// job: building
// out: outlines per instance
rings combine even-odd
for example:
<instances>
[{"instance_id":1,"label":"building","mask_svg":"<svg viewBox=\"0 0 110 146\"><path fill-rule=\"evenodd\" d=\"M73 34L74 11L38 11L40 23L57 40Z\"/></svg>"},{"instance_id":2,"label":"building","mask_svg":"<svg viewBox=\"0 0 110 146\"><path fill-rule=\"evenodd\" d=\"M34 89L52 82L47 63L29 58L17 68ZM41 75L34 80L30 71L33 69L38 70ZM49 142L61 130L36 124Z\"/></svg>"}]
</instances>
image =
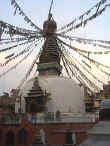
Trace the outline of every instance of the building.
<instances>
[{"instance_id":1,"label":"building","mask_svg":"<svg viewBox=\"0 0 110 146\"><path fill-rule=\"evenodd\" d=\"M79 146L109 146L110 144L110 99L106 99L101 102L99 117L100 118L100 122L93 127L88 133L89 136L88 137L86 141L82 144Z\"/></svg>"},{"instance_id":2,"label":"building","mask_svg":"<svg viewBox=\"0 0 110 146\"><path fill-rule=\"evenodd\" d=\"M87 115L85 111L84 96L84 92L82 88L76 84L73 80L60 76L62 68L60 62L61 58L61 54L57 40L54 34L57 28L57 23L53 20L52 15L49 15L49 19L44 22L43 28L45 40L43 47L43 50L40 56L37 70L40 74L31 79L25 84L23 88L19 93L18 97L15 101L15 111L12 115L12 112L9 113L8 112L4 122L2 120L0 123L0 140L1 138L0 144L3 146L18 146L20 145L24 146L37 145L34 143L40 143L39 136L41 128L45 131L46 136L46 140L48 144L79 144L83 142L87 137L87 130L93 127L96 123L96 119L95 115ZM68 129L72 139L72 134L74 134L74 141L68 142L67 137Z\"/></svg>"}]
</instances>

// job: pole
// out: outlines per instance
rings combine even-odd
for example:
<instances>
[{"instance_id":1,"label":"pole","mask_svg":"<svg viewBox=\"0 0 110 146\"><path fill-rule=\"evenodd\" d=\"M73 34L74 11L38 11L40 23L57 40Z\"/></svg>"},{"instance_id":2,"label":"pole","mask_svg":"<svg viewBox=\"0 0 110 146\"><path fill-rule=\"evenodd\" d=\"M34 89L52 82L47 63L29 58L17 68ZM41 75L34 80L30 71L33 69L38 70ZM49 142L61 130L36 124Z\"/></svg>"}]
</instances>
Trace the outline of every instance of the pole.
<instances>
[{"instance_id":1,"label":"pole","mask_svg":"<svg viewBox=\"0 0 110 146\"><path fill-rule=\"evenodd\" d=\"M51 3L49 11L49 15L51 12L51 11L53 4L53 0L51 2Z\"/></svg>"}]
</instances>

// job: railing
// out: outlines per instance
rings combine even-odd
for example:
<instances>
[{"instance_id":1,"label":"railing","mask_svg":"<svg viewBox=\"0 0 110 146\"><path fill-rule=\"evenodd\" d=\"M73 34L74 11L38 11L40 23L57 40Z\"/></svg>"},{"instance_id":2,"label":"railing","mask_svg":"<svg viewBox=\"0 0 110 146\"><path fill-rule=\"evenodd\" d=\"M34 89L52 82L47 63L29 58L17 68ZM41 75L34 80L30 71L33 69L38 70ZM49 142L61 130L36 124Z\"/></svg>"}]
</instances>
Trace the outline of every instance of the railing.
<instances>
[{"instance_id":1,"label":"railing","mask_svg":"<svg viewBox=\"0 0 110 146\"><path fill-rule=\"evenodd\" d=\"M50 114L49 115L43 114L39 114L38 116L38 114L33 116L30 114L23 114L25 115L19 114L13 114L15 115L6 114L4 115L0 114L0 124L8 124L6 125L15 124L20 124L25 116L26 118L27 116L27 121L28 121L33 124L42 123L66 123L70 122L77 123L75 122L80 123L81 123L85 122L83 123L92 122L96 122L96 119L98 119L98 116L94 114L83 114L85 115L80 114L66 113L61 113L61 115L60 116L56 118L57 117L53 114L48 113Z\"/></svg>"},{"instance_id":2,"label":"railing","mask_svg":"<svg viewBox=\"0 0 110 146\"><path fill-rule=\"evenodd\" d=\"M74 144L36 144L38 143L29 145L30 146L78 146ZM19 144L19 146L26 146L26 144ZM7 144L9 145L5 145L8 146L15 146L11 144Z\"/></svg>"},{"instance_id":3,"label":"railing","mask_svg":"<svg viewBox=\"0 0 110 146\"><path fill-rule=\"evenodd\" d=\"M82 122L87 123L96 122L96 121L98 118L99 117L95 114L83 114L85 115L80 114L76 114L70 113L72 114L68 113L63 113L58 117L56 118L53 114L50 116L51 115L47 116L43 115L39 116L34 116L28 115L28 118L30 122L34 124L41 123L51 123L49 122L54 123L66 123L70 122L77 123L75 122L80 123L84 123Z\"/></svg>"}]
</instances>

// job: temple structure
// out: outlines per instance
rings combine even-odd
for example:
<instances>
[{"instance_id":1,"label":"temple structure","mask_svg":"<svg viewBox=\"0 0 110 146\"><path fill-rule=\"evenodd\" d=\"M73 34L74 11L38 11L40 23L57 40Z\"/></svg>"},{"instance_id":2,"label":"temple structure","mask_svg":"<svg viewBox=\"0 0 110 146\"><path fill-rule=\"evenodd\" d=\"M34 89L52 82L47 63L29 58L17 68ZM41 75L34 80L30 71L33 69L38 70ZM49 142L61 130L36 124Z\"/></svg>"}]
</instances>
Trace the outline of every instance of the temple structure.
<instances>
[{"instance_id":1,"label":"temple structure","mask_svg":"<svg viewBox=\"0 0 110 146\"><path fill-rule=\"evenodd\" d=\"M5 119L1 119L0 126L0 138L3 141L0 141L0 145L5 146L17 146L21 145L24 146L28 146L35 145L41 142L42 143L39 139L40 129L44 129L46 136L46 143L51 144L79 144L83 142L87 137L87 130L93 127L96 123L96 117L87 115L85 111L84 98L84 93L83 89L77 83L71 79L61 76L62 67L61 62L61 52L55 34L57 27L57 25L53 18L51 14L49 14L48 20L44 22L43 29L45 41L43 47L39 60L39 63L37 63L37 70L39 74L28 81L26 83L22 89L19 93L19 96L16 97L15 106L15 113L12 114L13 118L9 120ZM69 129L70 139L72 140L68 140L68 131ZM72 135L74 135L74 140L72 139Z\"/></svg>"},{"instance_id":2,"label":"temple structure","mask_svg":"<svg viewBox=\"0 0 110 146\"><path fill-rule=\"evenodd\" d=\"M71 109L71 112L79 112L83 113L85 112L84 99L84 94L83 89L82 89L72 80L65 77L61 76L62 67L61 62L61 53L56 37L54 32L56 31L57 27L56 23L53 19L51 14L50 13L48 20L44 22L43 28L45 40L43 47L43 49L40 56L39 61L37 68L38 73L40 74L36 77L27 82L21 92L21 97L25 98L26 104L26 112L37 112L35 113L42 112L54 112L54 115L58 109L62 112L67 112Z\"/></svg>"}]
</instances>

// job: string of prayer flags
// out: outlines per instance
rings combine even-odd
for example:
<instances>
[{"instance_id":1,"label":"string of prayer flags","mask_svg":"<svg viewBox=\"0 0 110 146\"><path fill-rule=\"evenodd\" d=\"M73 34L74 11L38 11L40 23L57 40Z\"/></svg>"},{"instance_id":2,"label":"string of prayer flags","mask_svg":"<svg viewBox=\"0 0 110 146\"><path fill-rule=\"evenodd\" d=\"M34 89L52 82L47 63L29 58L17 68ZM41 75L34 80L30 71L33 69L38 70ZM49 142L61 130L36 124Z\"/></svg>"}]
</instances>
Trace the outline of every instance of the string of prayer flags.
<instances>
[{"instance_id":1,"label":"string of prayer flags","mask_svg":"<svg viewBox=\"0 0 110 146\"><path fill-rule=\"evenodd\" d=\"M81 26L83 20L85 16L87 16L91 13L94 8L96 8L97 9L96 14L100 6L106 3L108 1L106 0L102 0L99 2L91 8L85 12L80 16L79 17L74 19L73 21L66 25L58 29L58 31L61 31L67 28L70 27L72 28L75 22L77 22L78 20L82 21L80 23ZM86 22L85 20L84 25L86 25L87 21ZM68 29L72 30L70 28ZM77 27L78 29L78 26ZM62 33L63 32L61 32L61 33Z\"/></svg>"},{"instance_id":2,"label":"string of prayer flags","mask_svg":"<svg viewBox=\"0 0 110 146\"><path fill-rule=\"evenodd\" d=\"M26 37L22 37L24 38L11 38L13 39L9 38L11 39L5 39L7 40L1 39L0 45L1 44L5 44L16 43L20 42L25 41L29 38ZM9 40L9 41L8 42L8 40Z\"/></svg>"},{"instance_id":3,"label":"string of prayer flags","mask_svg":"<svg viewBox=\"0 0 110 146\"><path fill-rule=\"evenodd\" d=\"M15 9L14 14L15 16L18 10L18 14L23 16L25 21L28 23L30 23L31 26L38 30L38 33L41 33L42 31L42 29L41 29L31 21L32 20L27 17L29 16L26 16L26 15L22 10L18 4L15 0L11 0L11 5L13 5Z\"/></svg>"},{"instance_id":4,"label":"string of prayer flags","mask_svg":"<svg viewBox=\"0 0 110 146\"><path fill-rule=\"evenodd\" d=\"M76 64L73 64L73 62L71 62L71 65L75 66L73 67L76 68L79 73L83 78L85 80L86 80L89 85L92 85L90 86L96 89L99 90L99 87L97 86L86 76Z\"/></svg>"},{"instance_id":5,"label":"string of prayer flags","mask_svg":"<svg viewBox=\"0 0 110 146\"><path fill-rule=\"evenodd\" d=\"M106 54L110 53L110 51L92 51L82 50L73 46L68 44L61 40L57 38L60 42L72 49L77 52L80 52L88 54L89 52L89 54L100 55Z\"/></svg>"},{"instance_id":6,"label":"string of prayer flags","mask_svg":"<svg viewBox=\"0 0 110 146\"><path fill-rule=\"evenodd\" d=\"M31 42L27 41L16 45L11 46L0 50L0 53L2 53L2 52L10 50L19 46L24 45Z\"/></svg>"},{"instance_id":7,"label":"string of prayer flags","mask_svg":"<svg viewBox=\"0 0 110 146\"><path fill-rule=\"evenodd\" d=\"M4 24L1 20L0 23L0 40L1 42L1 38L4 30L7 26L8 25Z\"/></svg>"},{"instance_id":8,"label":"string of prayer flags","mask_svg":"<svg viewBox=\"0 0 110 146\"><path fill-rule=\"evenodd\" d=\"M96 92L101 90L94 85L96 85L96 81L99 82L98 85L100 82L100 86L102 83L102 87L104 82L95 76L91 71L87 69L85 64L83 64L82 59L80 63L75 57L74 57L70 63L70 66L69 63L65 60L65 64L66 68L65 69L67 68L69 72L68 72L70 76L73 75L76 77L77 80L77 76L81 76L82 80L79 80L81 81L84 86L84 83L85 81L86 86L91 89L92 87ZM59 43L61 47L59 48L61 48L63 53L61 53L61 56L63 56L64 60L66 56L67 59L68 61L69 57L68 59L67 56L70 56L70 58L73 57L71 51L70 53L68 48L67 47L65 51L65 47L63 43L58 40ZM103 73L108 77L110 76L110 73L108 73L103 69L104 65L103 67L94 60L92 60L92 64L93 63L92 65L94 65L98 68L97 69ZM85 74L84 76L83 73L81 69L80 70L80 65L88 74L92 75L91 76L94 80L95 84L91 82L94 82L88 78L87 79ZM73 71L77 72L77 75L74 74ZM78 55L82 55L78 52L76 52L80 54ZM85 55L83 56L85 60ZM82 81L83 79L84 82L82 82ZM89 59L90 63L91 63L91 62ZM86 64L88 65L87 62ZM73 66L74 68L71 67ZM89 67L91 67L90 65Z\"/></svg>"},{"instance_id":9,"label":"string of prayer flags","mask_svg":"<svg viewBox=\"0 0 110 146\"><path fill-rule=\"evenodd\" d=\"M99 87L94 84L88 77L86 77L86 76L77 65L75 62L71 62L69 61L69 63L71 63L71 65L77 70L77 73L79 73L83 79L84 79L91 87L95 88L96 90L99 91ZM66 59L68 61L69 58L66 57L67 55L63 55L65 60ZM62 50L64 50L63 48L66 48L62 45ZM68 54L70 54L69 52ZM66 58L67 58L67 59Z\"/></svg>"},{"instance_id":10,"label":"string of prayer flags","mask_svg":"<svg viewBox=\"0 0 110 146\"><path fill-rule=\"evenodd\" d=\"M6 71L0 75L0 78L8 73L14 69L16 69L16 67L20 64L26 59L27 59L28 56L30 56L33 50L32 50L25 56L23 57L25 58L23 58L17 63Z\"/></svg>"},{"instance_id":11,"label":"string of prayer flags","mask_svg":"<svg viewBox=\"0 0 110 146\"><path fill-rule=\"evenodd\" d=\"M100 83L103 84L105 83L99 79L91 72L82 64L77 60L75 58L74 56L74 58L76 62L77 63L90 75L96 80ZM91 70L91 67L83 60L81 61L86 65L90 67ZM71 57L73 57L72 54ZM73 59L72 60L73 62Z\"/></svg>"},{"instance_id":12,"label":"string of prayer flags","mask_svg":"<svg viewBox=\"0 0 110 146\"><path fill-rule=\"evenodd\" d=\"M79 50L75 48L75 49L74 48L74 47L71 46L61 40L57 38L58 40L59 41L63 44L67 46L68 47L73 49L80 55L87 59L88 60L92 63L96 65L104 67L108 69L110 69L110 67L99 62L93 59L92 59L89 57L85 55ZM76 50L77 50L78 51L76 51Z\"/></svg>"},{"instance_id":13,"label":"string of prayer flags","mask_svg":"<svg viewBox=\"0 0 110 146\"><path fill-rule=\"evenodd\" d=\"M11 54L5 57L5 59L12 58L10 57L14 56L14 53Z\"/></svg>"},{"instance_id":14,"label":"string of prayer flags","mask_svg":"<svg viewBox=\"0 0 110 146\"><path fill-rule=\"evenodd\" d=\"M90 70L91 68L91 66L84 61L83 59L82 61Z\"/></svg>"},{"instance_id":15,"label":"string of prayer flags","mask_svg":"<svg viewBox=\"0 0 110 146\"><path fill-rule=\"evenodd\" d=\"M31 48L33 44L30 44L27 48L21 51L17 54L7 58L7 60L2 64L0 64L1 67L3 67L7 65L8 63L17 58L21 56L22 55L23 55L28 52Z\"/></svg>"},{"instance_id":16,"label":"string of prayer flags","mask_svg":"<svg viewBox=\"0 0 110 146\"><path fill-rule=\"evenodd\" d=\"M3 33L11 35L10 36L12 40L12 36L15 35L24 36L29 37L34 35L36 37L37 32L35 31L25 29L14 26L2 21L0 21L0 39Z\"/></svg>"},{"instance_id":17,"label":"string of prayer flags","mask_svg":"<svg viewBox=\"0 0 110 146\"><path fill-rule=\"evenodd\" d=\"M19 90L23 85L25 81L26 81L33 69L33 68L37 61L41 53L41 51L39 51L32 63L24 78L23 78L18 87Z\"/></svg>"},{"instance_id":18,"label":"string of prayer flags","mask_svg":"<svg viewBox=\"0 0 110 146\"><path fill-rule=\"evenodd\" d=\"M35 43L37 42L41 39L39 39L36 41L34 40L30 42L30 41L23 42L23 43L17 45L24 45L28 43L32 43L31 44L21 51L15 55L14 53L10 55L5 58L7 60L5 62L0 64L1 67L3 67L7 65L7 64L13 60L14 60L19 57L23 55L29 51L29 50L33 48L32 47L36 48L34 47L38 44Z\"/></svg>"},{"instance_id":19,"label":"string of prayer flags","mask_svg":"<svg viewBox=\"0 0 110 146\"><path fill-rule=\"evenodd\" d=\"M5 61L4 65L6 65L11 61L22 55L23 55L28 52L31 48L31 46L34 44L30 44L27 48L21 51L16 55L11 58L9 58L9 59Z\"/></svg>"},{"instance_id":20,"label":"string of prayer flags","mask_svg":"<svg viewBox=\"0 0 110 146\"><path fill-rule=\"evenodd\" d=\"M74 30L79 28L80 27L84 26L90 21L96 18L102 14L106 9L106 8L110 6L110 4L108 4L103 7L105 8L100 9L91 16L88 18L82 21L74 26L73 25L70 27L66 27L67 29L60 33L64 34L68 32L69 32L74 29Z\"/></svg>"},{"instance_id":21,"label":"string of prayer flags","mask_svg":"<svg viewBox=\"0 0 110 146\"><path fill-rule=\"evenodd\" d=\"M90 74L94 79L97 80L98 82L102 84L104 83L103 81L100 80L96 76L94 76L94 74L92 74L92 72L91 72L70 53L69 50L68 50L63 46L65 51L66 50L65 52L66 52L65 56L68 56L67 61L68 59L72 58L72 63L74 61L74 64L75 62L80 65L87 73ZM89 65L83 60L80 61L83 62L88 67L89 67L90 70L91 70L91 66ZM63 51L64 52L64 51ZM75 60L75 61L74 60Z\"/></svg>"},{"instance_id":22,"label":"string of prayer flags","mask_svg":"<svg viewBox=\"0 0 110 146\"><path fill-rule=\"evenodd\" d=\"M108 40L109 41L105 40L97 40L85 38L75 37L74 35L74 37L69 35L69 36L64 34L58 33L55 35L58 36L62 37L66 39L68 39L72 41L75 40L80 42L85 41L83 42L87 43L85 42L90 43L92 42L93 43L96 42L94 43L98 42L106 44L110 44L110 41Z\"/></svg>"},{"instance_id":23,"label":"string of prayer flags","mask_svg":"<svg viewBox=\"0 0 110 146\"><path fill-rule=\"evenodd\" d=\"M0 28L0 42L1 40L2 34L3 32L1 26Z\"/></svg>"},{"instance_id":24,"label":"string of prayer flags","mask_svg":"<svg viewBox=\"0 0 110 146\"><path fill-rule=\"evenodd\" d=\"M98 66L99 67L100 66L104 67L108 69L110 69L110 67L99 62L88 57L80 52L78 52L79 54L83 56L83 57L87 59L92 63Z\"/></svg>"}]
</instances>

